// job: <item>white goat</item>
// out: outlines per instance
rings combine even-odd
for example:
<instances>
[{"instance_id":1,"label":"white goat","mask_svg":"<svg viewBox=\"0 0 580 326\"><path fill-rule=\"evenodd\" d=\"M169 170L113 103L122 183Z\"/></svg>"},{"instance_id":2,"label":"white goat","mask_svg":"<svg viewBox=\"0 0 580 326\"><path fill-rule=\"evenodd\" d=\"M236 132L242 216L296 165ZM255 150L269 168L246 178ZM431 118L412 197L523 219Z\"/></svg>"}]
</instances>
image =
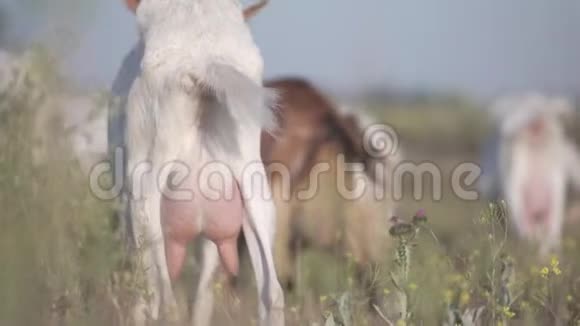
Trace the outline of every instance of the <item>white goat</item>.
<instances>
[{"instance_id":1,"label":"white goat","mask_svg":"<svg viewBox=\"0 0 580 326\"><path fill-rule=\"evenodd\" d=\"M539 245L540 255L544 256L553 250L557 250L560 244L564 214L567 182L571 181L580 186L580 160L574 146L566 137L560 120L561 116L572 112L572 106L565 100L557 98L548 98L538 95L530 95L519 98L507 98L498 102L495 107L495 112L502 120L500 127L501 139L500 161L504 195L510 211L513 224L521 237L535 242Z\"/></svg>"},{"instance_id":2,"label":"white goat","mask_svg":"<svg viewBox=\"0 0 580 326\"><path fill-rule=\"evenodd\" d=\"M176 305L170 282L179 274L184 256L186 243L200 233L213 242L213 250L205 250L204 264L218 264L218 250L224 264L231 273L237 273L236 238L241 227L246 238L258 288L260 325L284 325L284 298L273 263L272 244L275 227L275 214L265 171L260 158L260 129L272 122L272 112L268 106L269 94L262 86L262 58L245 23L240 2L232 0L142 0L139 5L137 15L145 51L139 76L132 86L128 101L127 115L128 177L131 187L130 206L135 242L142 255L148 285L152 293L152 300L148 303L142 297L135 310L136 322L142 324L149 312L154 320L159 317L159 308L162 302L170 318L175 316ZM176 198L167 186L175 173L180 174L184 165L188 170L182 186L189 196ZM205 167L212 162L219 170L223 188L204 178ZM206 198L217 191L219 198ZM139 174L144 167L150 168L147 173ZM226 212L231 216L218 216Z\"/></svg>"}]
</instances>

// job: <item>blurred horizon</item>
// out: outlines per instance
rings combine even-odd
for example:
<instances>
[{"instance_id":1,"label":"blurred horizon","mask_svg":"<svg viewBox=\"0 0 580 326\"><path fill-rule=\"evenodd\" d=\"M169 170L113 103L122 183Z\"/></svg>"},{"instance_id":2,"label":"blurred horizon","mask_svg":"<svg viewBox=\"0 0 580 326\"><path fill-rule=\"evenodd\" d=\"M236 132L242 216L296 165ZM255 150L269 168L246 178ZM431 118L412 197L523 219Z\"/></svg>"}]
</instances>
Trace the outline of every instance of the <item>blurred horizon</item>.
<instances>
[{"instance_id":1,"label":"blurred horizon","mask_svg":"<svg viewBox=\"0 0 580 326\"><path fill-rule=\"evenodd\" d=\"M538 0L487 1L471 2L452 0L424 3L371 0L355 4L344 0L292 1L272 0L269 6L251 22L253 32L264 57L267 78L291 75L310 79L331 92L349 96L365 93L435 93L452 94L483 99L507 93L532 91L575 97L580 93L580 68L576 63L580 55L580 2L569 0L546 1ZM52 6L33 0L0 0L0 5L4 13L2 24L6 33L3 44L54 43L66 73L82 88L108 88L122 60L137 39L134 19L120 0L110 0L79 5L70 0L56 0Z\"/></svg>"}]
</instances>

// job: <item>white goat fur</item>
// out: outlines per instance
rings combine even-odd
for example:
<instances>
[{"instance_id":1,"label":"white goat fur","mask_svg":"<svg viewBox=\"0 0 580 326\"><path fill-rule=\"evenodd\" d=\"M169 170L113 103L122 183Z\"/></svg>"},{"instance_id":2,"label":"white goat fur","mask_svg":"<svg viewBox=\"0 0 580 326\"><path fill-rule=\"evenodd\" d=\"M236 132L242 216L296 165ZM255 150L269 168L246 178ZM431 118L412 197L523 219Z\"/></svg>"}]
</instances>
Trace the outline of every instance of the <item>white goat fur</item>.
<instances>
[{"instance_id":1,"label":"white goat fur","mask_svg":"<svg viewBox=\"0 0 580 326\"><path fill-rule=\"evenodd\" d=\"M566 186L570 180L580 186L580 160L574 146L566 137L563 126L560 120L562 115L572 113L572 106L567 101L557 98L548 98L538 95L529 95L521 97L502 99L495 107L495 113L502 119L501 128L501 147L500 151L501 173L503 184L503 192L509 208L513 224L521 237L535 242L539 245L540 255L544 256L550 252L558 249L560 243L565 210ZM550 191L551 204L548 216L549 221L547 229L541 228L531 228L527 222L523 191L531 178L546 180L549 184L545 190ZM542 119L546 127L546 132L540 145L532 143L526 127L535 119Z\"/></svg>"},{"instance_id":2,"label":"white goat fur","mask_svg":"<svg viewBox=\"0 0 580 326\"><path fill-rule=\"evenodd\" d=\"M137 323L143 323L148 311L155 320L159 315L159 308L162 303L166 313L175 314L175 301L167 268L160 219L161 188L157 187L157 180L167 180L167 175L159 175L164 164L178 160L188 164L194 174L206 163L217 161L227 164L240 186L246 210L243 228L256 278L259 298L259 319L261 325L283 325L283 293L277 279L272 256L272 245L275 227L275 213L273 203L265 198L270 198L266 175L262 163L252 174L261 176L259 185L243 180L244 170L250 163L260 162L260 129L271 121L272 114L268 104L269 94L262 86L262 58L245 23L240 2L232 0L143 0L138 8L137 15L145 50L141 73L133 85L128 99L127 142L129 154L128 177L135 193L135 185L141 181L144 200L130 199L136 245L140 249L153 299L149 302L141 301L136 308L135 316ZM151 162L151 173L145 174L141 180L132 180L132 175L143 162ZM211 297L211 284L202 282L197 296ZM215 250L206 250L204 264L218 261ZM212 104L203 100L209 94L215 94ZM145 246L139 239L147 239Z\"/></svg>"}]
</instances>

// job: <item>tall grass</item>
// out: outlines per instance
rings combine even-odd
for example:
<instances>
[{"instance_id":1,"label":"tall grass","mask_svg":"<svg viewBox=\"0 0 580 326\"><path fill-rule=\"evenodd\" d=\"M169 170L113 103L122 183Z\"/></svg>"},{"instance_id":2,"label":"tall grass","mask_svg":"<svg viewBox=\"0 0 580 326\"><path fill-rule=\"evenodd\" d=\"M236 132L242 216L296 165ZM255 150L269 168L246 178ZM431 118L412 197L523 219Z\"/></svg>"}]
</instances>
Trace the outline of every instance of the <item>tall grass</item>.
<instances>
[{"instance_id":1,"label":"tall grass","mask_svg":"<svg viewBox=\"0 0 580 326\"><path fill-rule=\"evenodd\" d=\"M411 231L404 234L383 229L385 237L392 236L391 250L384 252L384 263L372 268L373 285L382 289L382 301L369 309L367 290L357 283L352 261L342 253L328 254L312 251L301 254L298 282L299 295L288 293L287 321L291 325L580 325L580 264L577 238L569 227L561 254L542 262L535 258L533 249L514 241L503 204L465 203L446 195L443 201L401 202L405 212L418 206L427 208L428 218L426 224L418 224L409 219L398 221ZM124 268L125 256L117 234L111 205L93 198L56 122L41 143L47 153L42 162L34 162L32 154L39 142L35 138L34 122L36 110L42 109L41 99L18 96L0 98L0 125L0 325L20 326L35 325L125 325L133 293L140 285ZM220 283L216 283L216 325L251 325L255 310L255 290L249 281L235 296L227 295ZM197 270L189 264L183 281L175 285L180 299L185 302L192 291ZM404 121L411 123L413 111L409 111Z\"/></svg>"},{"instance_id":2,"label":"tall grass","mask_svg":"<svg viewBox=\"0 0 580 326\"><path fill-rule=\"evenodd\" d=\"M97 201L90 193L85 178L80 172L62 137L62 131L55 126L45 134L46 154L42 162L34 162L32 153L39 144L34 122L36 111L45 109L43 99L20 96L12 97L8 94L1 99L4 109L0 113L0 325L101 325L110 321L112 314L108 311L111 307L109 279L120 260L121 251L113 229L111 208L108 204Z\"/></svg>"}]
</instances>

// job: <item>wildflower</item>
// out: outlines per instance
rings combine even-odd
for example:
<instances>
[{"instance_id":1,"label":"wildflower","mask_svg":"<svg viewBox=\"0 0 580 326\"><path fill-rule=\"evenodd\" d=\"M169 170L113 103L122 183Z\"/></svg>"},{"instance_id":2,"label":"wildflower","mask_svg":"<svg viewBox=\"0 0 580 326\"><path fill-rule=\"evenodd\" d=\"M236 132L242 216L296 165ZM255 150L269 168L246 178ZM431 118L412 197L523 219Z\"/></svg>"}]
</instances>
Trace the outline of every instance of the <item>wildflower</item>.
<instances>
[{"instance_id":1,"label":"wildflower","mask_svg":"<svg viewBox=\"0 0 580 326\"><path fill-rule=\"evenodd\" d=\"M386 296L390 294L390 290L388 288L384 288L383 290L383 294Z\"/></svg>"},{"instance_id":2,"label":"wildflower","mask_svg":"<svg viewBox=\"0 0 580 326\"><path fill-rule=\"evenodd\" d=\"M543 267L540 271L540 276L545 279L547 279L550 271L548 268L549 267Z\"/></svg>"},{"instance_id":3,"label":"wildflower","mask_svg":"<svg viewBox=\"0 0 580 326\"><path fill-rule=\"evenodd\" d=\"M408 276L409 271L410 259L411 252L410 247L407 242L407 239L403 238L399 238L398 244L396 250L395 262L399 268L400 275L399 276L406 280Z\"/></svg>"},{"instance_id":4,"label":"wildflower","mask_svg":"<svg viewBox=\"0 0 580 326\"><path fill-rule=\"evenodd\" d=\"M465 291L463 291L460 296L459 302L461 306L467 305L468 304L470 300L470 296L469 292Z\"/></svg>"},{"instance_id":5,"label":"wildflower","mask_svg":"<svg viewBox=\"0 0 580 326\"><path fill-rule=\"evenodd\" d=\"M485 225L486 223L486 221L484 217L482 216L478 219L477 218L477 222L480 224L478 225Z\"/></svg>"},{"instance_id":6,"label":"wildflower","mask_svg":"<svg viewBox=\"0 0 580 326\"><path fill-rule=\"evenodd\" d=\"M420 209L413 217L412 222L413 224L417 224L426 223L427 221L427 217L426 217L424 209Z\"/></svg>"},{"instance_id":7,"label":"wildflower","mask_svg":"<svg viewBox=\"0 0 580 326\"><path fill-rule=\"evenodd\" d=\"M412 233L414 229L413 225L403 222L401 223L396 224L390 228L389 232L391 236L400 236L407 235Z\"/></svg>"},{"instance_id":8,"label":"wildflower","mask_svg":"<svg viewBox=\"0 0 580 326\"><path fill-rule=\"evenodd\" d=\"M557 257L553 257L551 260L551 264L552 272L556 275L560 275L562 272L560 268L559 267L559 261Z\"/></svg>"},{"instance_id":9,"label":"wildflower","mask_svg":"<svg viewBox=\"0 0 580 326\"><path fill-rule=\"evenodd\" d=\"M503 306L502 309L502 311L503 315L509 319L513 318L515 315L515 313L509 309L511 308L507 306Z\"/></svg>"},{"instance_id":10,"label":"wildflower","mask_svg":"<svg viewBox=\"0 0 580 326\"><path fill-rule=\"evenodd\" d=\"M410 283L409 285L409 289L412 291L414 291L418 288L417 284L413 283Z\"/></svg>"}]
</instances>

